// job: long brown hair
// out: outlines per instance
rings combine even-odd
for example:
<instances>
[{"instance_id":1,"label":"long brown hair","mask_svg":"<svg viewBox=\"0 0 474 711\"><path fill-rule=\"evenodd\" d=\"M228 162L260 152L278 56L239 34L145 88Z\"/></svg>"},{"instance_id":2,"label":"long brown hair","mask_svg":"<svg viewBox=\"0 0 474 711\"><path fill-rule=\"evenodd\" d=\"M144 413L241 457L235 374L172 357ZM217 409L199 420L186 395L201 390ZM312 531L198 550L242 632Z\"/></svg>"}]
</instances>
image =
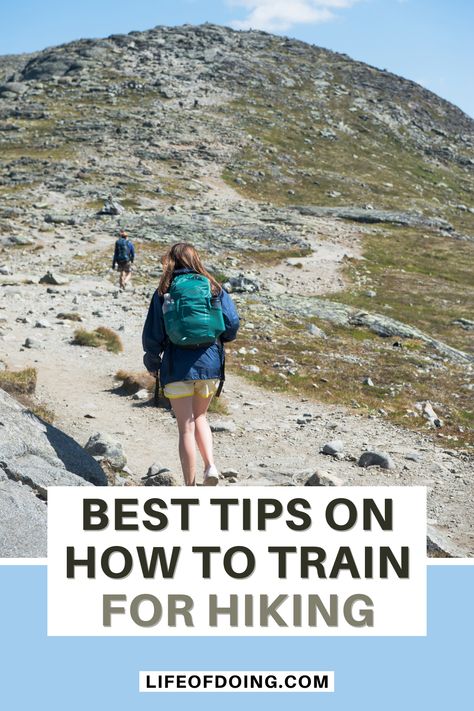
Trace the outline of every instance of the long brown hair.
<instances>
[{"instance_id":1,"label":"long brown hair","mask_svg":"<svg viewBox=\"0 0 474 711\"><path fill-rule=\"evenodd\" d=\"M193 245L185 242L174 244L162 258L163 273L158 286L158 291L161 296L168 292L172 281L173 273L176 269L187 268L206 277L210 281L211 291L213 295L218 295L221 290L221 286L216 280L205 268L197 251Z\"/></svg>"}]
</instances>

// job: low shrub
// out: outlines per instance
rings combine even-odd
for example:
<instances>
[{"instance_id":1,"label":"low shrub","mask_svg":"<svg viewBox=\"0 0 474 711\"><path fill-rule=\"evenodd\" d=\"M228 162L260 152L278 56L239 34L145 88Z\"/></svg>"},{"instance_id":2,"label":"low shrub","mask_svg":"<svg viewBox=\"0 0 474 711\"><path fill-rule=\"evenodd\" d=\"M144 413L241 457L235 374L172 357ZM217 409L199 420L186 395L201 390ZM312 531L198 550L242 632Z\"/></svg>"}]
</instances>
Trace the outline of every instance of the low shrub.
<instances>
[{"instance_id":1,"label":"low shrub","mask_svg":"<svg viewBox=\"0 0 474 711\"><path fill-rule=\"evenodd\" d=\"M118 370L113 378L117 381L121 382L122 386L127 393L132 395L143 389L147 389L150 393L154 393L155 383L155 378L148 373L147 371L133 372L122 370Z\"/></svg>"},{"instance_id":2,"label":"low shrub","mask_svg":"<svg viewBox=\"0 0 474 711\"><path fill-rule=\"evenodd\" d=\"M20 395L31 395L35 392L37 380L37 370L34 368L26 368L20 371L12 371L8 370L0 371L0 387L2 388L7 392L15 396Z\"/></svg>"},{"instance_id":3,"label":"low shrub","mask_svg":"<svg viewBox=\"0 0 474 711\"><path fill-rule=\"evenodd\" d=\"M77 329L74 334L74 338L72 342L75 345L91 347L104 348L109 351L115 353L123 352L123 345L121 339L113 330L106 327L100 327L91 332L84 329Z\"/></svg>"},{"instance_id":4,"label":"low shrub","mask_svg":"<svg viewBox=\"0 0 474 711\"><path fill-rule=\"evenodd\" d=\"M124 349L120 336L111 329L106 327L101 326L95 330L95 333L104 341L106 349L111 352L116 353L122 352Z\"/></svg>"}]
</instances>

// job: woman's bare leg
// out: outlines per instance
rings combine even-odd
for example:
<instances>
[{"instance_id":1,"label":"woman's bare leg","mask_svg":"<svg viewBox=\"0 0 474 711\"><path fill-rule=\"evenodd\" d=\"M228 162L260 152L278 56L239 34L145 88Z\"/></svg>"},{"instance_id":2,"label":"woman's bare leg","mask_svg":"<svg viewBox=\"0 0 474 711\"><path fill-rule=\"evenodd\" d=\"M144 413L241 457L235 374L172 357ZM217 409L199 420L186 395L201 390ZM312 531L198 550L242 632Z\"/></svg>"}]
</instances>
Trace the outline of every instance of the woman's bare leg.
<instances>
[{"instance_id":1,"label":"woman's bare leg","mask_svg":"<svg viewBox=\"0 0 474 711\"><path fill-rule=\"evenodd\" d=\"M196 467L195 433L195 424L193 412L193 396L179 398L171 399L171 405L175 414L179 433L179 454L186 487L195 485Z\"/></svg>"},{"instance_id":2,"label":"woman's bare leg","mask_svg":"<svg viewBox=\"0 0 474 711\"><path fill-rule=\"evenodd\" d=\"M213 446L212 433L206 415L212 398L212 394L209 398L204 398L199 395L195 394L192 399L192 404L194 417L195 433L195 439L205 467L207 467L214 464L213 451Z\"/></svg>"}]
</instances>

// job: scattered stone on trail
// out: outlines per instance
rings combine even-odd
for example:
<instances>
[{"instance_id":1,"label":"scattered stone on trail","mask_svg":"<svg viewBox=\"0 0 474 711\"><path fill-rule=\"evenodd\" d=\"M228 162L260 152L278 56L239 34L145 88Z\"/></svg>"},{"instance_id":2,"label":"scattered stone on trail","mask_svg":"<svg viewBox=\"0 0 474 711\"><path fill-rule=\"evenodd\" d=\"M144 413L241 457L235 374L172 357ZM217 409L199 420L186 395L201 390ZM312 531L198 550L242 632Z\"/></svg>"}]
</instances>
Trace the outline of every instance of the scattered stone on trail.
<instances>
[{"instance_id":1,"label":"scattered stone on trail","mask_svg":"<svg viewBox=\"0 0 474 711\"><path fill-rule=\"evenodd\" d=\"M132 397L133 400L140 400L142 401L150 399L150 393L145 389L139 389Z\"/></svg>"},{"instance_id":2,"label":"scattered stone on trail","mask_svg":"<svg viewBox=\"0 0 474 711\"><path fill-rule=\"evenodd\" d=\"M28 349L42 349L46 346L43 342L33 338L29 337L27 337L24 342L23 346Z\"/></svg>"},{"instance_id":3,"label":"scattered stone on trail","mask_svg":"<svg viewBox=\"0 0 474 711\"><path fill-rule=\"evenodd\" d=\"M422 458L420 454L416 452L410 452L405 455L405 459L409 461L418 462L422 460Z\"/></svg>"},{"instance_id":4,"label":"scattered stone on trail","mask_svg":"<svg viewBox=\"0 0 474 711\"><path fill-rule=\"evenodd\" d=\"M335 475L329 474L325 472L315 471L311 476L305 483L305 486L342 486L344 482L340 478Z\"/></svg>"},{"instance_id":5,"label":"scattered stone on trail","mask_svg":"<svg viewBox=\"0 0 474 711\"><path fill-rule=\"evenodd\" d=\"M177 482L175 481L172 474L168 471L164 471L156 474L152 476L147 476L144 480L144 486L176 486Z\"/></svg>"},{"instance_id":6,"label":"scattered stone on trail","mask_svg":"<svg viewBox=\"0 0 474 711\"><path fill-rule=\"evenodd\" d=\"M382 452L368 451L363 453L360 457L358 461L358 466L365 468L372 466L378 466L384 469L393 469L394 465L393 461L389 455Z\"/></svg>"},{"instance_id":7,"label":"scattered stone on trail","mask_svg":"<svg viewBox=\"0 0 474 711\"><path fill-rule=\"evenodd\" d=\"M374 298L377 296L377 292L373 290L367 290L365 293L366 296L370 298Z\"/></svg>"},{"instance_id":8,"label":"scattered stone on trail","mask_svg":"<svg viewBox=\"0 0 474 711\"><path fill-rule=\"evenodd\" d=\"M438 428L440 428L443 426L443 422L436 413L433 408L429 400L424 402L417 402L414 407L419 411L420 411L423 417L428 420L431 426Z\"/></svg>"},{"instance_id":9,"label":"scattered stone on trail","mask_svg":"<svg viewBox=\"0 0 474 711\"><path fill-rule=\"evenodd\" d=\"M45 319L44 320L40 320L36 321L35 326L35 328L39 328L46 329L51 328L51 324Z\"/></svg>"},{"instance_id":10,"label":"scattered stone on trail","mask_svg":"<svg viewBox=\"0 0 474 711\"><path fill-rule=\"evenodd\" d=\"M178 483L173 476L170 470L160 462L156 460L149 468L146 475L142 479L145 486L174 486Z\"/></svg>"},{"instance_id":11,"label":"scattered stone on trail","mask_svg":"<svg viewBox=\"0 0 474 711\"><path fill-rule=\"evenodd\" d=\"M210 427L212 432L220 433L223 432L232 433L236 432L237 428L235 422L231 420L225 421L227 420L217 420L210 423Z\"/></svg>"},{"instance_id":12,"label":"scattered stone on trail","mask_svg":"<svg viewBox=\"0 0 474 711\"><path fill-rule=\"evenodd\" d=\"M333 440L327 443L322 447L321 452L324 454L334 456L341 455L344 450L344 442L338 438L337 440Z\"/></svg>"},{"instance_id":13,"label":"scattered stone on trail","mask_svg":"<svg viewBox=\"0 0 474 711\"><path fill-rule=\"evenodd\" d=\"M226 479L235 478L239 477L239 473L237 470L233 469L225 469L220 472L221 476Z\"/></svg>"},{"instance_id":14,"label":"scattered stone on trail","mask_svg":"<svg viewBox=\"0 0 474 711\"><path fill-rule=\"evenodd\" d=\"M97 214L102 215L118 215L124 212L125 208L116 200L114 200L112 196L109 196L104 202L102 207Z\"/></svg>"},{"instance_id":15,"label":"scattered stone on trail","mask_svg":"<svg viewBox=\"0 0 474 711\"><path fill-rule=\"evenodd\" d=\"M367 377L363 379L363 384L368 385L366 386L372 387L375 385L370 377Z\"/></svg>"},{"instance_id":16,"label":"scattered stone on trail","mask_svg":"<svg viewBox=\"0 0 474 711\"><path fill-rule=\"evenodd\" d=\"M64 285L69 283L68 279L59 275L59 274L48 271L44 276L40 278L39 283L42 284L48 284L57 286Z\"/></svg>"},{"instance_id":17,"label":"scattered stone on trail","mask_svg":"<svg viewBox=\"0 0 474 711\"><path fill-rule=\"evenodd\" d=\"M96 433L90 437L85 446L86 451L99 461L104 459L108 461L114 470L122 470L127 461L122 445L111 436L105 433Z\"/></svg>"}]
</instances>

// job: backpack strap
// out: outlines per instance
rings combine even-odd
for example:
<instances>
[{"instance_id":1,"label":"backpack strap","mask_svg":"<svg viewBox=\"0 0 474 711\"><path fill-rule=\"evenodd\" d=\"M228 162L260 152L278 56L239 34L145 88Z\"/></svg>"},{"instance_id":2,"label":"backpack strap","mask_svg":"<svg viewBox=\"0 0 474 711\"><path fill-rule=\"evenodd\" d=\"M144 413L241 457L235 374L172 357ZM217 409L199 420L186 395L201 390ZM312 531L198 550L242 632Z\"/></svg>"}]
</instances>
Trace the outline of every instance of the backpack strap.
<instances>
[{"instance_id":1,"label":"backpack strap","mask_svg":"<svg viewBox=\"0 0 474 711\"><path fill-rule=\"evenodd\" d=\"M225 351L224 344L221 338L219 338L218 346L219 348L221 368L219 385L215 395L216 398L219 398L223 388L225 380Z\"/></svg>"},{"instance_id":2,"label":"backpack strap","mask_svg":"<svg viewBox=\"0 0 474 711\"><path fill-rule=\"evenodd\" d=\"M160 381L159 370L156 375L155 389L154 396L154 403L155 407L159 407L159 401L161 386Z\"/></svg>"}]
</instances>

